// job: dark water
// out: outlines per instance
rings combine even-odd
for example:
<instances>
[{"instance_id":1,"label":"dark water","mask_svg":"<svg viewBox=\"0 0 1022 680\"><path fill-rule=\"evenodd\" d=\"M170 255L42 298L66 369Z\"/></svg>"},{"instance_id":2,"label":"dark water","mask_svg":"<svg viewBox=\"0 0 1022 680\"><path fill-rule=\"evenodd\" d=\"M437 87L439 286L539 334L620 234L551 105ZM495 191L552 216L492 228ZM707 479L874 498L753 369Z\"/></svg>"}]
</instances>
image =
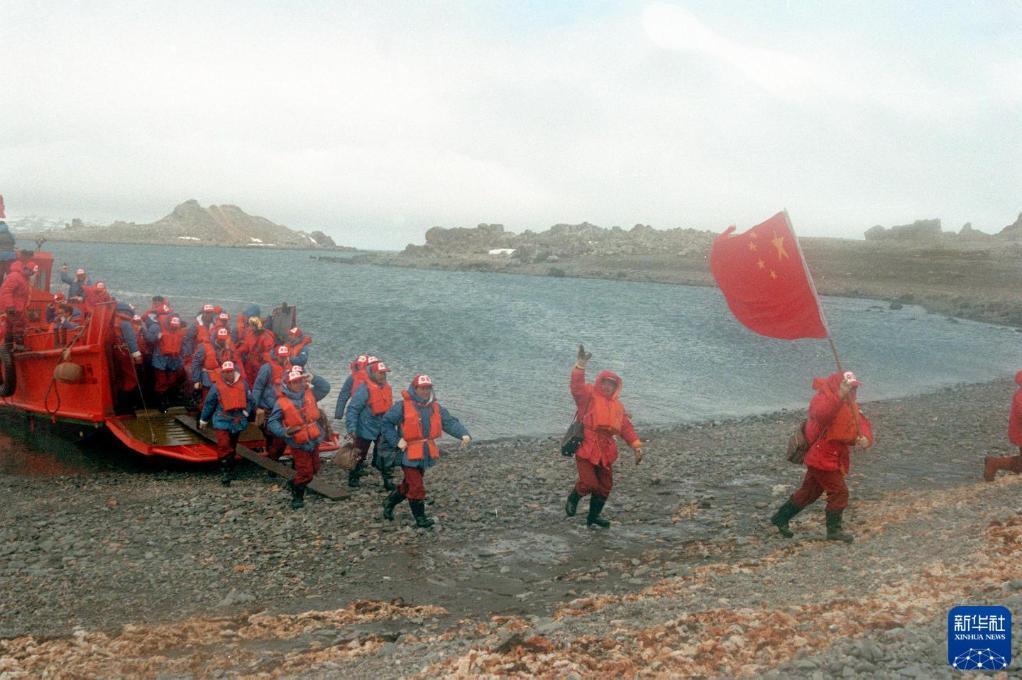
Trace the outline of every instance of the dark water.
<instances>
[{"instance_id":1,"label":"dark water","mask_svg":"<svg viewBox=\"0 0 1022 680\"><path fill-rule=\"evenodd\" d=\"M440 399L479 438L560 432L574 413L566 382L579 341L594 353L590 375L605 367L619 372L624 380L623 400L638 423L665 424L806 406L812 376L833 371L831 352L824 341L787 342L759 337L734 322L717 289L597 280L414 270L320 262L310 252L51 243L57 261L87 268L94 280L104 279L117 297L145 306L153 293L165 294L182 315L194 315L205 301L222 304L233 314L252 301L267 311L282 300L299 306L299 325L313 337L311 368L334 383L335 390L324 403L332 410L349 361L358 353L371 351L390 363L394 385L404 387L417 371L433 376ZM825 297L823 304L846 367L854 369L865 384L860 393L865 400L910 395L961 382L980 382L1012 374L1020 365L1019 338L1012 330L968 321L953 322L913 306L890 312L884 303Z\"/></svg>"}]
</instances>

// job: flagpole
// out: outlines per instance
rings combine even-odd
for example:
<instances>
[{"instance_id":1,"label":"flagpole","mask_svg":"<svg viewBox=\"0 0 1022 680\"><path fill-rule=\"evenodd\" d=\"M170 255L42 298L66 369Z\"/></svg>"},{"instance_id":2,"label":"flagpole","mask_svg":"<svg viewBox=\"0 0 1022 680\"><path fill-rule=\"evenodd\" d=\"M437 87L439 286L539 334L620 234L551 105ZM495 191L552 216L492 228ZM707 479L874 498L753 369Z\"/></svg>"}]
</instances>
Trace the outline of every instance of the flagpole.
<instances>
[{"instance_id":1,"label":"flagpole","mask_svg":"<svg viewBox=\"0 0 1022 680\"><path fill-rule=\"evenodd\" d=\"M832 337L822 305L816 288L815 283L807 264L797 235L794 230L786 208L782 211L788 228L791 232L794 238L796 248L798 252L806 277L809 282L810 287L816 301L821 320L827 333L827 338L839 372L843 372L842 364L834 341Z\"/></svg>"}]
</instances>

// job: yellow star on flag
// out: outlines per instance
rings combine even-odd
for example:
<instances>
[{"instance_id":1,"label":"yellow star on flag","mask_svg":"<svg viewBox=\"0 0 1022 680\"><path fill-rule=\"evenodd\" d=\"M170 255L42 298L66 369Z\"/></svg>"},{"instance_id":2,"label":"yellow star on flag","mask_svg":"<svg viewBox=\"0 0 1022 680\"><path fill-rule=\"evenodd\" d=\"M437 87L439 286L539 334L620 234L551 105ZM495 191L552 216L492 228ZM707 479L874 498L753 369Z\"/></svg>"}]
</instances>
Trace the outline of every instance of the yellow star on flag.
<instances>
[{"instance_id":1,"label":"yellow star on flag","mask_svg":"<svg viewBox=\"0 0 1022 680\"><path fill-rule=\"evenodd\" d=\"M770 274L771 278L773 279L777 279L777 275L775 271L771 269Z\"/></svg>"},{"instance_id":2,"label":"yellow star on flag","mask_svg":"<svg viewBox=\"0 0 1022 680\"><path fill-rule=\"evenodd\" d=\"M757 245L754 243L750 241L748 245L749 250L753 251L757 251L758 249Z\"/></svg>"},{"instance_id":3,"label":"yellow star on flag","mask_svg":"<svg viewBox=\"0 0 1022 680\"><path fill-rule=\"evenodd\" d=\"M761 269L765 269L765 262L761 259L759 259L757 263L758 267Z\"/></svg>"},{"instance_id":4,"label":"yellow star on flag","mask_svg":"<svg viewBox=\"0 0 1022 680\"><path fill-rule=\"evenodd\" d=\"M788 257L788 253L786 251L784 247L784 236L777 236L776 232L774 232L775 239L774 237L770 242L777 248L778 254L778 259L780 260Z\"/></svg>"}]
</instances>

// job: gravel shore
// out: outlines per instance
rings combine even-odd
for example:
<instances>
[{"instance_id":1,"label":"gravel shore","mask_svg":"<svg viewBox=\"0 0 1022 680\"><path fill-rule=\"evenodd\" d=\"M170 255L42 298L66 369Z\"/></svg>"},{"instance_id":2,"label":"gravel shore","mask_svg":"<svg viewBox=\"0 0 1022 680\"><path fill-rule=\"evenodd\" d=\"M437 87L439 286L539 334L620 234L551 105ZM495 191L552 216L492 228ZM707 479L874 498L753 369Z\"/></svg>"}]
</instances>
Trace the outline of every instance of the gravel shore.
<instances>
[{"instance_id":1,"label":"gravel shore","mask_svg":"<svg viewBox=\"0 0 1022 680\"><path fill-rule=\"evenodd\" d=\"M384 492L374 477L344 502L312 498L303 511L290 511L285 491L262 471L246 465L232 488L221 488L215 471L111 464L126 453L112 446L87 450L103 464L82 475L0 477L7 508L0 533L0 678L72 673L88 677L382 677L495 674L560 677L624 675L818 677L947 677L943 628L948 608L962 601L1022 607L1022 506L1018 476L986 484L979 480L983 455L1010 452L1004 429L1014 384L1008 380L866 404L879 438L873 450L854 455L847 526L859 539L851 546L824 543L822 502L795 520L796 539L777 538L766 519L799 481L802 469L782 459L787 434L804 414L791 412L642 432L649 456L637 467L624 452L606 514L614 523L609 531L586 530L583 516L565 518L562 504L574 478L573 462L558 455L554 438L489 442L448 453L426 479L435 529L416 530L405 505L389 523L379 515ZM342 471L327 462L323 475L341 481Z\"/></svg>"}]
</instances>

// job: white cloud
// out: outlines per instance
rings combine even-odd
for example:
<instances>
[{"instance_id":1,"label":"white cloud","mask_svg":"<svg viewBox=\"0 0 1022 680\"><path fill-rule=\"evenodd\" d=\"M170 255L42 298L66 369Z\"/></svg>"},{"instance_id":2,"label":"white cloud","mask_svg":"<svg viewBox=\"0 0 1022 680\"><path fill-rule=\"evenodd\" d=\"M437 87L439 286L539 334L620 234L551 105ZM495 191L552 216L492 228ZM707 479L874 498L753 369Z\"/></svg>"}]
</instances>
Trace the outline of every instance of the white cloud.
<instances>
[{"instance_id":1,"label":"white cloud","mask_svg":"<svg viewBox=\"0 0 1022 680\"><path fill-rule=\"evenodd\" d=\"M1008 140L1019 137L1019 41L926 49L868 38L879 23L838 30L819 17L813 30L774 14L767 28L735 11L701 12L661 3L546 22L537 15L528 26L487 24L475 4L425 8L415 4L301 6L284 11L273 6L214 3L137 9L122 5L17 6L0 29L5 106L0 107L0 185L10 212L98 219L155 220L180 200L238 204L248 211L300 228L323 228L341 241L374 248L420 241L426 227L496 221L518 230L567 221L713 228L753 223L786 205L803 233L858 235L870 225L937 216L954 227L967 220L991 231L1012 220L1018 209L1019 170Z\"/></svg>"}]
</instances>

